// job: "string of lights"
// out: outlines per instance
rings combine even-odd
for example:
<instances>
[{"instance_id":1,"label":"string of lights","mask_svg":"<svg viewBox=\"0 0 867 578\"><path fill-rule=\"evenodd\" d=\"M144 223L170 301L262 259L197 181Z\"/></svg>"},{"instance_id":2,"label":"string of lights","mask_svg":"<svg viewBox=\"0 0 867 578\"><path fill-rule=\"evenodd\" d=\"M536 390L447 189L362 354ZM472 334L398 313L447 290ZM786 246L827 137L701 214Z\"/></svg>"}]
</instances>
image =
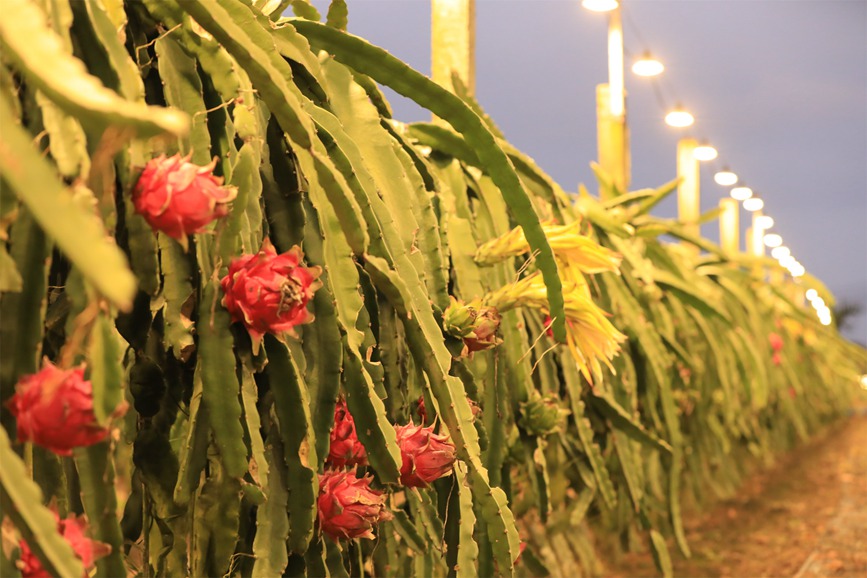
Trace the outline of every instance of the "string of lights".
<instances>
[{"instance_id":1,"label":"string of lights","mask_svg":"<svg viewBox=\"0 0 867 578\"><path fill-rule=\"evenodd\" d=\"M793 256L790 249L783 244L782 236L775 232L767 232L775 226L774 218L762 212L765 207L763 199L744 183L743 179L726 164L714 172L714 182L722 187L729 187L729 195L747 211L754 214L752 234L758 236L753 242L754 252L764 256L765 247L771 249L771 255L789 274L794 282L799 284L806 271L805 267ZM642 46L642 52L633 62L631 69L634 74L649 78L658 104L665 114L665 123L673 128L684 129L694 126L695 118L678 100L672 109L667 106L659 77L665 70L664 64L655 58L628 11L622 10L622 3L618 0L582 0L581 5L592 12L616 14L619 22L621 12ZM820 322L825 325L831 325L832 317L831 310L813 287L806 291L805 296L815 310ZM719 152L707 141L701 141L692 150L694 159L701 162L718 160ZM618 53L633 57L621 46ZM623 35L618 26L619 42L623 43Z\"/></svg>"}]
</instances>

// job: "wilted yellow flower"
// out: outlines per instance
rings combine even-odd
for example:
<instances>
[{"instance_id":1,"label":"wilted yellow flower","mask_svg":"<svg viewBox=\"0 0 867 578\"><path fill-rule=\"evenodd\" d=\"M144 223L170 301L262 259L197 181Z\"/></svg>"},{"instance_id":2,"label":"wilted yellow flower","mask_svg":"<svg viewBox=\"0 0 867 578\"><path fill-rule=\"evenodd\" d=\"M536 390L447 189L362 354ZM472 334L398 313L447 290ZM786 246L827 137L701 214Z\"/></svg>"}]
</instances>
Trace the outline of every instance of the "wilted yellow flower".
<instances>
[{"instance_id":1,"label":"wilted yellow flower","mask_svg":"<svg viewBox=\"0 0 867 578\"><path fill-rule=\"evenodd\" d=\"M559 225L549 222L542 223L542 227L553 251L560 261L577 266L583 273L592 274L610 271L614 272L618 271L622 257L617 253L600 245L588 236L581 234L579 220L567 225ZM491 264L531 251L521 227L516 227L507 233L484 244L478 249L474 258L478 264Z\"/></svg>"},{"instance_id":2,"label":"wilted yellow flower","mask_svg":"<svg viewBox=\"0 0 867 578\"><path fill-rule=\"evenodd\" d=\"M620 343L626 340L626 336L619 332L608 319L604 311L597 306L590 300L582 296L576 300L568 301L566 305L567 344L580 370L590 384L594 383L592 377L601 373L600 359L614 373L616 373L610 361L620 350Z\"/></svg>"},{"instance_id":3,"label":"wilted yellow flower","mask_svg":"<svg viewBox=\"0 0 867 578\"><path fill-rule=\"evenodd\" d=\"M567 286L572 285L582 289L585 295L590 299L590 290L585 275L580 266L573 262L569 261L564 261L560 258L556 258L559 276L563 284Z\"/></svg>"},{"instance_id":4,"label":"wilted yellow flower","mask_svg":"<svg viewBox=\"0 0 867 578\"><path fill-rule=\"evenodd\" d=\"M497 309L498 311L503 312L519 307L528 307L540 309L547 306L547 291L540 273L535 272L484 296L482 302Z\"/></svg>"},{"instance_id":5,"label":"wilted yellow flower","mask_svg":"<svg viewBox=\"0 0 867 578\"><path fill-rule=\"evenodd\" d=\"M601 373L600 361L614 371L610 361L620 350L619 344L626 340L626 336L619 332L607 318L607 314L592 301L587 283L565 282L563 288L567 330L567 344L581 372L589 382L593 384L593 376ZM527 307L538 310L546 315L550 315L547 292L541 273L535 272L484 297L483 303L495 307L501 312L518 307Z\"/></svg>"}]
</instances>

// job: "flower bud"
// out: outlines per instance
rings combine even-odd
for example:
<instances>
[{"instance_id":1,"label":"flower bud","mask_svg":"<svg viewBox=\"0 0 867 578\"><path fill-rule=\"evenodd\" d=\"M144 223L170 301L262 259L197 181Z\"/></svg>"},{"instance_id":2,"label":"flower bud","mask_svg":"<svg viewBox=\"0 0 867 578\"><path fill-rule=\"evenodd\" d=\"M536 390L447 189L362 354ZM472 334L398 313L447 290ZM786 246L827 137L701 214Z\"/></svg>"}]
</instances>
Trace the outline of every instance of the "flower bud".
<instances>
[{"instance_id":1,"label":"flower bud","mask_svg":"<svg viewBox=\"0 0 867 578\"><path fill-rule=\"evenodd\" d=\"M460 302L452 297L451 303L444 313L443 324L445 332L455 337L463 339L465 347L465 353L472 353L496 347L501 341L497 336L501 318L499 312L495 307L484 305L478 300L467 303Z\"/></svg>"},{"instance_id":2,"label":"flower bud","mask_svg":"<svg viewBox=\"0 0 867 578\"><path fill-rule=\"evenodd\" d=\"M142 215L153 229L161 231L185 244L187 234L200 232L206 225L228 214L228 204L238 195L235 187L223 186L223 179L213 175L215 161L204 167L189 162L189 157L182 157L178 154L168 158L164 155L148 162L140 176L133 191L132 198L136 212Z\"/></svg>"},{"instance_id":3,"label":"flower bud","mask_svg":"<svg viewBox=\"0 0 867 578\"><path fill-rule=\"evenodd\" d=\"M397 441L401 451L402 462L400 480L404 486L425 488L433 481L451 473L456 456L455 447L448 437L434 433L432 427L416 426L412 422L405 426L395 426Z\"/></svg>"},{"instance_id":4,"label":"flower bud","mask_svg":"<svg viewBox=\"0 0 867 578\"><path fill-rule=\"evenodd\" d=\"M318 508L318 516L321 530L335 540L361 538L374 539L373 528L381 521L389 520L394 516L385 508L386 497L383 493L370 488L371 477L357 478L354 471L338 471L330 470L319 476L320 492L317 502Z\"/></svg>"},{"instance_id":5,"label":"flower bud","mask_svg":"<svg viewBox=\"0 0 867 578\"><path fill-rule=\"evenodd\" d=\"M303 256L300 248L296 246L279 256L267 238L258 253L245 255L232 261L228 269L228 274L220 281L224 295L222 303L234 320L242 323L246 326L256 349L265 333L277 334L283 332L295 335L294 326L312 322L313 316L307 309L307 304L321 284L317 279L321 272L320 267L306 267L299 265Z\"/></svg>"},{"instance_id":6,"label":"flower bud","mask_svg":"<svg viewBox=\"0 0 867 578\"><path fill-rule=\"evenodd\" d=\"M358 439L353 418L348 410L345 400L339 399L335 407L334 424L330 434L330 447L327 462L332 466L336 468L358 465L362 466L367 465L367 457L365 448Z\"/></svg>"},{"instance_id":7,"label":"flower bud","mask_svg":"<svg viewBox=\"0 0 867 578\"><path fill-rule=\"evenodd\" d=\"M87 577L96 560L107 555L111 552L111 547L107 544L89 539L85 534L87 523L84 517L78 517L71 514L64 520L60 520L56 512L52 509L57 525L58 532L71 546L76 556L81 560L85 570L82 576ZM27 542L23 539L19 541L20 555L17 565L21 573L22 578L51 578L50 574L46 571L37 557L31 550Z\"/></svg>"},{"instance_id":8,"label":"flower bud","mask_svg":"<svg viewBox=\"0 0 867 578\"><path fill-rule=\"evenodd\" d=\"M464 303L450 296L450 304L443 313L443 326L446 333L454 337L460 338L464 337L473 331L473 327L477 314L477 308L471 304Z\"/></svg>"},{"instance_id":9,"label":"flower bud","mask_svg":"<svg viewBox=\"0 0 867 578\"><path fill-rule=\"evenodd\" d=\"M109 433L109 427L98 424L94 412L92 383L84 379L84 366L66 370L60 369L45 358L43 368L37 373L23 377L16 386L16 392L6 404L17 421L17 437L20 442L32 442L62 456L71 456L73 448L92 445L105 439ZM116 412L126 409L119 406Z\"/></svg>"},{"instance_id":10,"label":"flower bud","mask_svg":"<svg viewBox=\"0 0 867 578\"><path fill-rule=\"evenodd\" d=\"M520 404L520 424L529 435L544 436L559 431L565 418L570 412L560 407L558 398L552 395L542 396L537 394L528 401Z\"/></svg>"}]
</instances>

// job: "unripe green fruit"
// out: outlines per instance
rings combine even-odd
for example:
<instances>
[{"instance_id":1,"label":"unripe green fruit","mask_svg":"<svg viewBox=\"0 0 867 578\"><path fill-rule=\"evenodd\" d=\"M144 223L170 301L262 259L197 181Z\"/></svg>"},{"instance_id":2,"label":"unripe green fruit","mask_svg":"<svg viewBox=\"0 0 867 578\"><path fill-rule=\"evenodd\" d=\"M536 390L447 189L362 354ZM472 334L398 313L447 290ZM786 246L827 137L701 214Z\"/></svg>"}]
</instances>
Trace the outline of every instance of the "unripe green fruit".
<instances>
[{"instance_id":1,"label":"unripe green fruit","mask_svg":"<svg viewBox=\"0 0 867 578\"><path fill-rule=\"evenodd\" d=\"M550 395L542 397L537 394L529 401L521 404L520 424L527 433L538 436L545 436L560 430L569 411L561 408L557 397Z\"/></svg>"}]
</instances>

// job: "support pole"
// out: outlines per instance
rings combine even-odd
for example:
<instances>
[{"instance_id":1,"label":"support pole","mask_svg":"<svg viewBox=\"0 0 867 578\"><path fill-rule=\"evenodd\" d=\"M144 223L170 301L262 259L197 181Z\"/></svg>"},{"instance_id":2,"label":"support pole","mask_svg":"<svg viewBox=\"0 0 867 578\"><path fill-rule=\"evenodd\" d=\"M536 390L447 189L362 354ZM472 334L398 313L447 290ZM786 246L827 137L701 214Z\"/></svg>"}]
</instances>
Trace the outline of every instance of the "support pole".
<instances>
[{"instance_id":1,"label":"support pole","mask_svg":"<svg viewBox=\"0 0 867 578\"><path fill-rule=\"evenodd\" d=\"M629 139L625 116L616 117L612 114L610 108L611 103L609 85L600 83L597 87L597 143L599 164L605 174L610 177L614 186L620 194L627 192L630 178ZM607 200L617 195L600 184L600 198Z\"/></svg>"},{"instance_id":2,"label":"support pole","mask_svg":"<svg viewBox=\"0 0 867 578\"><path fill-rule=\"evenodd\" d=\"M752 256L761 257L765 256L765 248L763 240L765 232L765 229L758 223L763 211L760 210L752 212L752 227L751 225L752 236L750 240L751 246L750 252Z\"/></svg>"},{"instance_id":3,"label":"support pole","mask_svg":"<svg viewBox=\"0 0 867 578\"><path fill-rule=\"evenodd\" d=\"M765 248L763 240L765 232L765 229L758 223L759 219L762 215L762 210L752 212L752 227L747 231L748 241L750 245L749 250L750 254L755 257L765 257ZM764 279L765 275L764 267L760 264L756 263L753 269L754 275L760 279Z\"/></svg>"},{"instance_id":4,"label":"support pole","mask_svg":"<svg viewBox=\"0 0 867 578\"><path fill-rule=\"evenodd\" d=\"M455 92L451 74L456 73L471 95L475 91L475 0L431 0L432 18L431 40L432 44L432 79L451 92Z\"/></svg>"},{"instance_id":5,"label":"support pole","mask_svg":"<svg viewBox=\"0 0 867 578\"><path fill-rule=\"evenodd\" d=\"M599 165L610 178L617 192L611 191L600 185L600 198L605 199L627 192L630 182L630 170L629 135L626 120L623 43L623 34L620 7L609 13L608 40L608 57L609 83L597 85L596 97L597 101L597 140Z\"/></svg>"},{"instance_id":6,"label":"support pole","mask_svg":"<svg viewBox=\"0 0 867 578\"><path fill-rule=\"evenodd\" d=\"M678 142L677 151L677 175L680 180L678 187L678 218L683 224L685 231L697 237L701 235L699 222L700 212L699 167L699 162L694 156L694 151L697 145L697 140L690 138L683 138Z\"/></svg>"},{"instance_id":7,"label":"support pole","mask_svg":"<svg viewBox=\"0 0 867 578\"><path fill-rule=\"evenodd\" d=\"M739 251L739 204L737 200L730 198L722 198L719 204L721 210L719 222L720 228L720 243L724 252L730 255L736 255Z\"/></svg>"}]
</instances>

